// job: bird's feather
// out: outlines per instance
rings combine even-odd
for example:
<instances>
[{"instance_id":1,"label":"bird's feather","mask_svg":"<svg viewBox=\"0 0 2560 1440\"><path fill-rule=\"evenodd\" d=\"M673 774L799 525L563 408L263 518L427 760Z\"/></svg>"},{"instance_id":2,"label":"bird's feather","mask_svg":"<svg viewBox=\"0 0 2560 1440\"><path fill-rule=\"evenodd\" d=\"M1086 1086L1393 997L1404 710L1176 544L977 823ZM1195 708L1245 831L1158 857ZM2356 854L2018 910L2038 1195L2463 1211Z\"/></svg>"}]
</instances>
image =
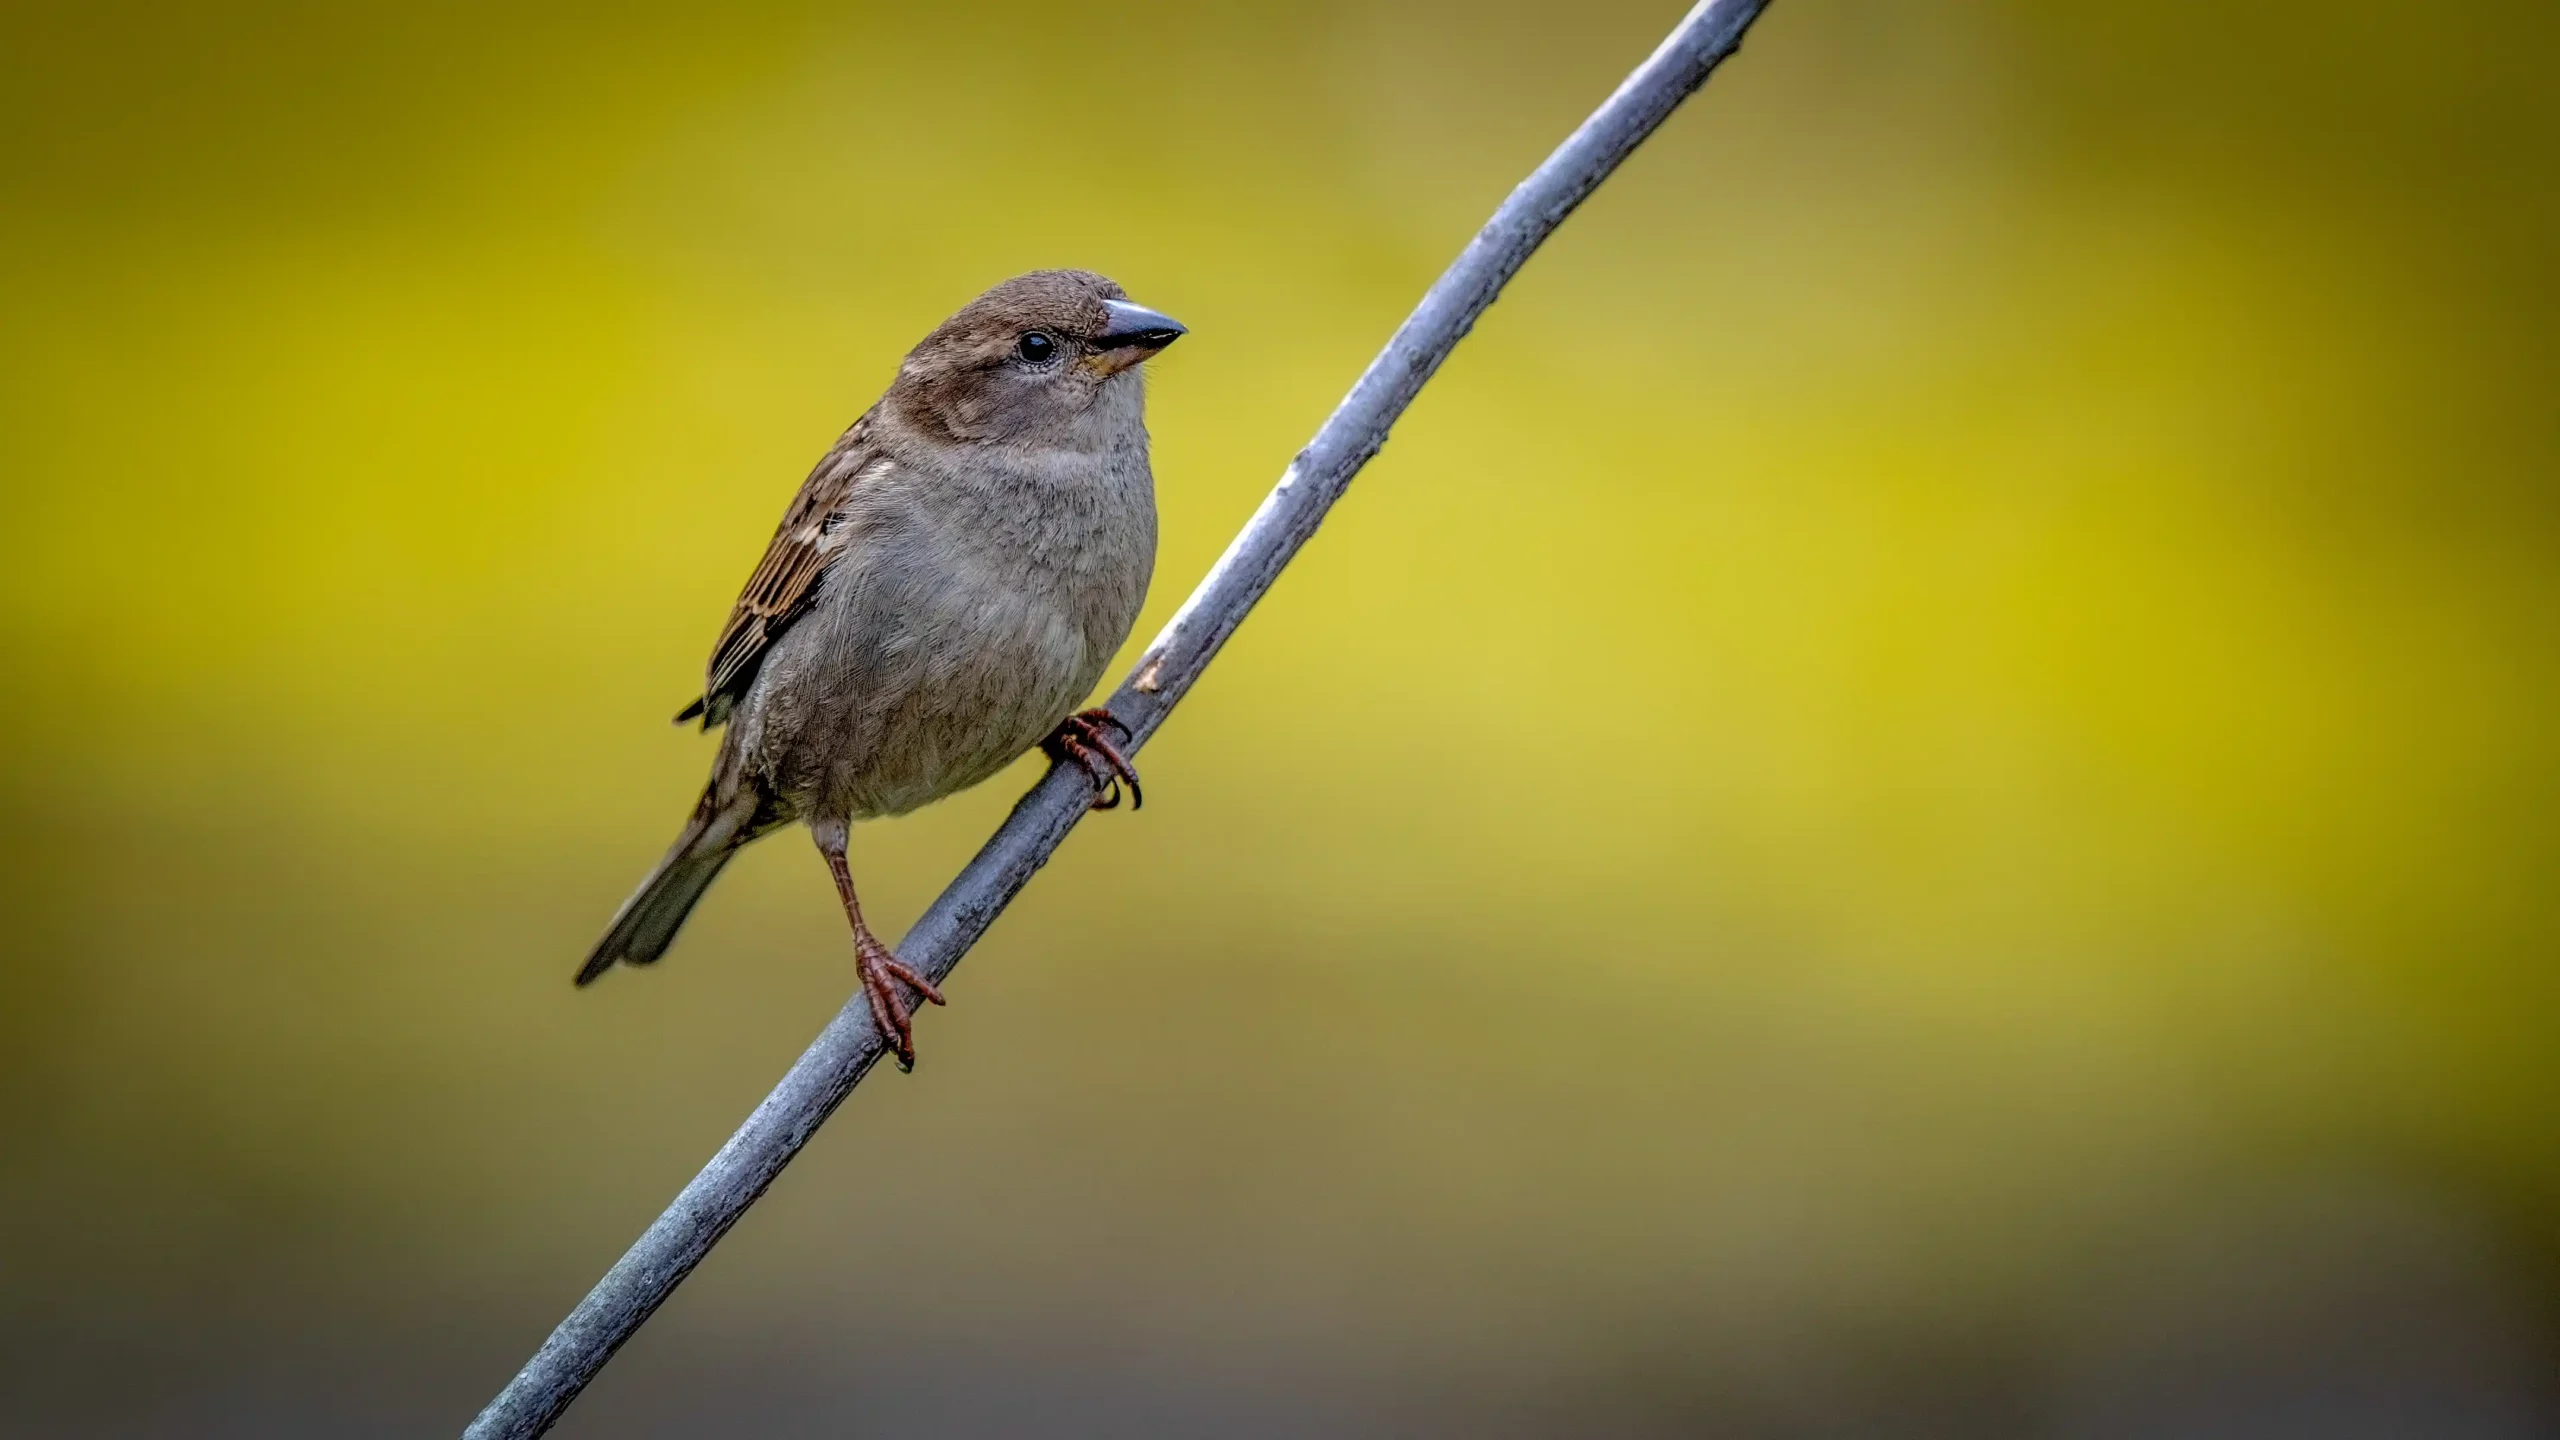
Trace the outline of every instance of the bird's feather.
<instances>
[{"instance_id":1,"label":"bird's feather","mask_svg":"<svg viewBox=\"0 0 2560 1440\"><path fill-rule=\"evenodd\" d=\"M716 641L707 666L704 693L676 717L678 724L699 717L705 730L725 722L732 707L754 681L758 665L775 639L813 603L828 568L847 543L842 514L857 484L883 470L887 462L871 442L872 418L868 413L851 426L812 471L791 502L766 551L735 604Z\"/></svg>"}]
</instances>

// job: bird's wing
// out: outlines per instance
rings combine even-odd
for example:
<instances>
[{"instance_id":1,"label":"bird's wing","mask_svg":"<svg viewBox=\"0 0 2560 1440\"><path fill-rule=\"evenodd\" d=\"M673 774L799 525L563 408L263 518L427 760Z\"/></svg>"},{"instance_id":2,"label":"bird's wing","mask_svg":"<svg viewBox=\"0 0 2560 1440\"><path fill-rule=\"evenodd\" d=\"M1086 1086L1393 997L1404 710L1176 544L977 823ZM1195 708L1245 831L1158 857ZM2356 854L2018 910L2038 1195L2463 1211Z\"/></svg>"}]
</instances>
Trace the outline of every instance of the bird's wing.
<instances>
[{"instance_id":1,"label":"bird's wing","mask_svg":"<svg viewBox=\"0 0 2560 1440\"><path fill-rule=\"evenodd\" d=\"M870 440L871 416L867 414L851 426L812 471L789 506L762 559L735 604L718 637L709 660L704 693L675 718L679 724L700 716L705 730L726 720L732 706L753 681L760 661L772 642L814 601L826 570L849 540L843 525L843 511L858 482L878 469L882 458Z\"/></svg>"}]
</instances>

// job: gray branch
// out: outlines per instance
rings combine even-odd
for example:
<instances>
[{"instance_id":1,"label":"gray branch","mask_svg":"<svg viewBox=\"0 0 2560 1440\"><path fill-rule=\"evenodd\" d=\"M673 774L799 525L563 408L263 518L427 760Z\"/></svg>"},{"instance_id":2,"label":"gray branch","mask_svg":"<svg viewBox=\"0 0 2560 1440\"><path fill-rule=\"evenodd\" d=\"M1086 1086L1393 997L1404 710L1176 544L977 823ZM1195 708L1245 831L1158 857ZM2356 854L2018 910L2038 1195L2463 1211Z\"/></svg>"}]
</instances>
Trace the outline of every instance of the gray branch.
<instances>
[{"instance_id":1,"label":"gray branch","mask_svg":"<svg viewBox=\"0 0 2560 1440\"><path fill-rule=\"evenodd\" d=\"M1131 728L1130 751L1145 744L1310 536L1416 395L1537 247L1733 52L1768 0L1701 0L1653 54L1511 195L1424 297L1111 698L1108 708ZM761 1195L885 1052L883 1041L858 990L726 1144L573 1311L466 1431L466 1440L521 1440L541 1434ZM1080 767L1052 767L897 947L902 960L941 982L1086 813L1091 785Z\"/></svg>"}]
</instances>

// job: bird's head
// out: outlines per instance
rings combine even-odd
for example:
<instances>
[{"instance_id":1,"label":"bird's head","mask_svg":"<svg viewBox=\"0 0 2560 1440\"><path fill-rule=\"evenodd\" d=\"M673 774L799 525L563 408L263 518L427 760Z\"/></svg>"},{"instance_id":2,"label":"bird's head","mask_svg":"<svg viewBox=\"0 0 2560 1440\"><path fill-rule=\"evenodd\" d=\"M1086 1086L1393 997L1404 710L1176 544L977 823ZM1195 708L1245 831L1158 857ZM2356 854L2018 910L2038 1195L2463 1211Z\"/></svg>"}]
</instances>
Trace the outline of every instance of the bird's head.
<instances>
[{"instance_id":1,"label":"bird's head","mask_svg":"<svg viewBox=\"0 0 2560 1440\"><path fill-rule=\"evenodd\" d=\"M1079 270L1046 270L1016 276L980 295L934 330L905 358L889 396L910 423L956 440L1004 442L1069 436L1106 395L1125 395L1134 416L1139 383L1135 368L1185 333L1185 327L1165 315L1130 301L1118 285L1102 276Z\"/></svg>"}]
</instances>

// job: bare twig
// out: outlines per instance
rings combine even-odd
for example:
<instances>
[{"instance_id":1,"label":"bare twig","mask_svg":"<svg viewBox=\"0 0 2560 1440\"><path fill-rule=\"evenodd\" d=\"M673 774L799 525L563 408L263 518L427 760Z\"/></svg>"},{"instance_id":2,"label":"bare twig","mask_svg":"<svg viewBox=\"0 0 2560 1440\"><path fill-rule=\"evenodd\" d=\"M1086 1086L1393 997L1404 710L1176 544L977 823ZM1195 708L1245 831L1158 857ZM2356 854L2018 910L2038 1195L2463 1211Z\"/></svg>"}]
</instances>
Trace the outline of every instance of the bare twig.
<instances>
[{"instance_id":1,"label":"bare twig","mask_svg":"<svg viewBox=\"0 0 2560 1440\"><path fill-rule=\"evenodd\" d=\"M1112 697L1108 708L1130 727L1129 752L1143 746L1323 519L1419 391L1536 248L1737 46L1768 0L1701 0L1661 45L1505 202L1420 302ZM520 1440L541 1434L755 1201L885 1052L867 1005L858 991L726 1144L564 1321L466 1431L466 1440ZM1054 766L902 940L900 957L938 984L1086 813L1091 783L1078 766Z\"/></svg>"}]
</instances>

